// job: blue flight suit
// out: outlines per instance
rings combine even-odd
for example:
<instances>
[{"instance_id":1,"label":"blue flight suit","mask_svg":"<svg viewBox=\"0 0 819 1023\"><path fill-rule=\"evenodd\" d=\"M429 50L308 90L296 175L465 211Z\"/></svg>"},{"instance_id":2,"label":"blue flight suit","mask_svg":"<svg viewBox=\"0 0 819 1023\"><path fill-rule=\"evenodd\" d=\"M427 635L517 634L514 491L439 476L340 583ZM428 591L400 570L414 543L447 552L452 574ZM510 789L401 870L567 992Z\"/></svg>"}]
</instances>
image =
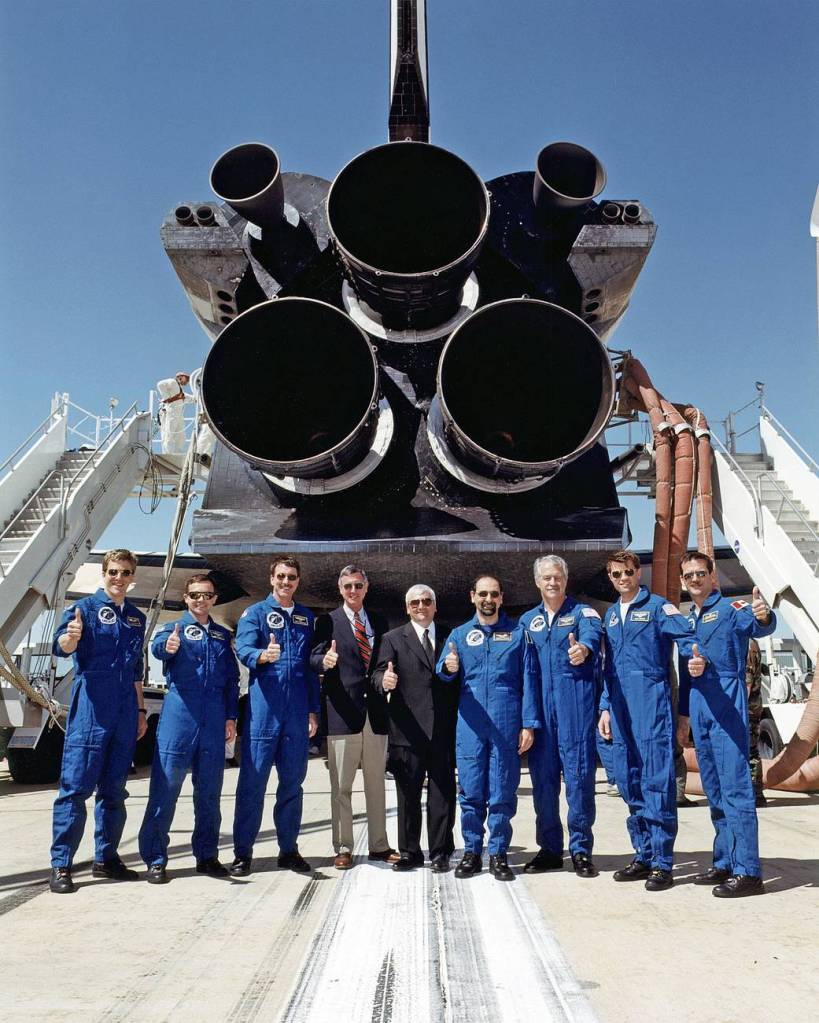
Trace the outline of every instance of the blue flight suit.
<instances>
[{"instance_id":1,"label":"blue flight suit","mask_svg":"<svg viewBox=\"0 0 819 1023\"><path fill-rule=\"evenodd\" d=\"M289 613L271 595L263 601L252 605L243 612L237 627L236 646L239 658L250 670L247 714L243 729L240 772L236 795L234 826L234 850L237 857L250 858L261 825L266 787L274 762L278 775L274 820L281 855L296 850L301 821L303 797L302 784L306 775L308 754L308 713L320 714L320 691L318 677L309 664L314 624L314 614L301 604L294 604ZM267 647L272 632L282 648L278 662L257 664L260 655Z\"/></svg>"},{"instance_id":2,"label":"blue flight suit","mask_svg":"<svg viewBox=\"0 0 819 1023\"><path fill-rule=\"evenodd\" d=\"M155 634L151 648L153 655L162 662L169 686L157 731L148 802L139 835L139 852L147 866L168 864L169 832L180 791L188 770L192 769L194 820L192 850L197 862L217 857L221 820L220 801L224 769L225 720L237 718L239 670L231 645L232 632L209 619L208 628L201 626L189 611L176 622L167 623ZM175 654L167 653L166 642L178 623L180 646Z\"/></svg>"},{"instance_id":3,"label":"blue flight suit","mask_svg":"<svg viewBox=\"0 0 819 1023\"><path fill-rule=\"evenodd\" d=\"M81 637L73 657L75 673L67 721L59 793L54 805L51 856L52 868L70 867L82 837L86 819L86 801L96 788L95 819L95 862L115 861L125 821L126 781L137 739L138 705L135 683L143 678L142 650L146 620L144 614L126 599L122 605L115 604L102 587L66 610L54 635L53 652L57 657L66 657L58 643L79 607L84 625Z\"/></svg>"},{"instance_id":4,"label":"blue flight suit","mask_svg":"<svg viewBox=\"0 0 819 1023\"><path fill-rule=\"evenodd\" d=\"M566 790L570 855L591 855L593 848L592 828L595 820L596 724L596 667L601 641L600 613L568 595L549 625L548 611L543 603L525 613L519 621L533 641L540 665L542 702L540 714L542 725L528 756L536 818L536 840L539 848L560 856L564 848L564 833L559 810L561 769ZM591 651L582 665L573 666L569 660L569 634Z\"/></svg>"},{"instance_id":5,"label":"blue flight suit","mask_svg":"<svg viewBox=\"0 0 819 1023\"><path fill-rule=\"evenodd\" d=\"M488 851L491 856L507 853L512 835L511 820L517 809L517 790L520 779L519 734L522 727L538 729L539 673L534 649L525 632L501 612L496 624L482 625L476 614L470 621L452 631L443 648L435 670L446 683L460 676L460 693L456 734L456 751L462 831L466 853L482 854L485 820L489 830ZM450 651L450 644L454 644L460 660L459 672L454 675L448 673L444 662Z\"/></svg>"},{"instance_id":6,"label":"blue flight suit","mask_svg":"<svg viewBox=\"0 0 819 1023\"><path fill-rule=\"evenodd\" d=\"M731 601L715 589L704 603L698 616L693 605L689 617L699 652L708 662L702 676L692 679L684 662L680 666L680 714L690 718L704 792L708 798L715 835L713 854L714 867L734 875L761 876L758 846L758 828L754 794L748 759L748 708L745 671L750 638L770 636L776 628L776 618L771 610L771 621L765 626L756 620L748 603L742 600Z\"/></svg>"},{"instance_id":7,"label":"blue flight suit","mask_svg":"<svg viewBox=\"0 0 819 1023\"><path fill-rule=\"evenodd\" d=\"M610 710L615 774L618 787L629 808L627 826L637 860L655 869L671 871L673 863L673 848L678 826L674 761L675 740L669 674L673 644L677 642L681 659L690 657L693 638L690 625L676 606L642 586L629 606L624 627L618 600L604 615L605 645L604 687L599 709Z\"/></svg>"}]
</instances>

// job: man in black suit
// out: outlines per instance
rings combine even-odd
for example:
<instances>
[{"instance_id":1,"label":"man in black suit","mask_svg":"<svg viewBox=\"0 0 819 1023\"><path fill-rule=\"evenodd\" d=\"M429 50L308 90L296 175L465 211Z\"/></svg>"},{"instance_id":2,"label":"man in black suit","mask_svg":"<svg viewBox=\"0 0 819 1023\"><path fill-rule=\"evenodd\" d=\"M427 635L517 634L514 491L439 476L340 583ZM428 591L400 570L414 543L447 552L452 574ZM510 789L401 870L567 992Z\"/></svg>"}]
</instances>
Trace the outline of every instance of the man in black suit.
<instances>
[{"instance_id":1,"label":"man in black suit","mask_svg":"<svg viewBox=\"0 0 819 1023\"><path fill-rule=\"evenodd\" d=\"M384 778L387 740L386 697L370 685L371 670L376 665L380 640L387 627L386 620L375 614L368 614L363 607L368 588L368 579L363 569L355 565L348 565L341 569L337 585L344 602L338 609L317 618L311 660L312 669L322 675L322 726L327 738L327 753L331 787L332 836L335 853L334 867L341 870L352 867L353 834L352 789L358 768L362 769L367 814L369 859L394 863L400 858L389 846L386 830Z\"/></svg>"},{"instance_id":2,"label":"man in black suit","mask_svg":"<svg viewBox=\"0 0 819 1023\"><path fill-rule=\"evenodd\" d=\"M389 763L396 782L398 797L398 834L401 857L393 866L394 871L407 871L423 865L424 857L420 847L422 790L425 776L428 780L427 799L427 832L432 870L443 873L449 869L449 858L454 850L453 831L455 811L454 740L457 709L458 688L438 679L434 669L443 645L443 636L435 627L436 600L434 591L426 585L415 585L406 593L406 607L410 622L383 635L373 684L377 691L389 694Z\"/></svg>"}]
</instances>

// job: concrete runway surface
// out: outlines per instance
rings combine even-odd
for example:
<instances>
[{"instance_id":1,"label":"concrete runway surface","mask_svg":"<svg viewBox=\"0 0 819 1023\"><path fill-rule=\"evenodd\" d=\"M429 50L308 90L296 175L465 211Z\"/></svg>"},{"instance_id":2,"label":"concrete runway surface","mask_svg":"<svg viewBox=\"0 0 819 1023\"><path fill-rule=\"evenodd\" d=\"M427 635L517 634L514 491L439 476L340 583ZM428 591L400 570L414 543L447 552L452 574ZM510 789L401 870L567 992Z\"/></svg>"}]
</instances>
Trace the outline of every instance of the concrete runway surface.
<instances>
[{"instance_id":1,"label":"concrete runway surface","mask_svg":"<svg viewBox=\"0 0 819 1023\"><path fill-rule=\"evenodd\" d=\"M311 876L277 870L270 794L250 878L223 882L195 874L190 848L191 781L183 789L171 837L170 885L101 882L90 877L93 826L90 818L75 868L76 894L55 897L46 886L54 787L17 787L0 764L0 911L3 939L2 1021L198 1021L317 1023L508 1023L523 1021L724 1023L811 1016L819 1005L819 797L775 792L759 815L766 895L727 903L689 880L709 865L712 831L706 804L681 811L673 890L648 894L641 884L615 884L610 874L631 859L621 800L607 796L599 775L595 859L602 873L595 879L579 879L568 869L503 884L485 873L463 881L425 869L399 875L381 863L369 863L360 774L354 798L357 833L355 867L343 873L332 869L328 775L322 759L310 759L300 849L315 868ZM534 822L528 773L523 773L510 862L518 869L534 852ZM129 783L129 816L120 852L128 864L141 870L135 837L147 799L148 771L143 768ZM222 860L233 858L229 836L238 771L228 770L224 779ZM395 837L393 784L388 781L389 834Z\"/></svg>"}]
</instances>

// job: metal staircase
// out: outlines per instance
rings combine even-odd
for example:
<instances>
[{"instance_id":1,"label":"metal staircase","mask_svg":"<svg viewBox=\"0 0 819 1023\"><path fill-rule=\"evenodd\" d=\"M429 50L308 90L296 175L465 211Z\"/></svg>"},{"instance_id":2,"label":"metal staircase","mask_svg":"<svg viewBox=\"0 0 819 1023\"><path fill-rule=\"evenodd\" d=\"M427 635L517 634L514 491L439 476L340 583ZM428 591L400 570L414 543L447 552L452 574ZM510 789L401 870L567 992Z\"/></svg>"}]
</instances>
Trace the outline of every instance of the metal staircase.
<instances>
[{"instance_id":1,"label":"metal staircase","mask_svg":"<svg viewBox=\"0 0 819 1023\"><path fill-rule=\"evenodd\" d=\"M13 650L41 611L58 606L66 583L141 478L150 455L151 433L150 414L139 412L135 404L121 417L96 417L70 402L67 395L56 395L50 415L0 467L0 638ZM76 449L66 450L71 442L79 445Z\"/></svg>"},{"instance_id":2,"label":"metal staircase","mask_svg":"<svg viewBox=\"0 0 819 1023\"><path fill-rule=\"evenodd\" d=\"M760 452L739 454L715 439L714 518L749 574L781 616L809 655L813 656L819 647L819 466L766 407L760 404L759 424Z\"/></svg>"}]
</instances>

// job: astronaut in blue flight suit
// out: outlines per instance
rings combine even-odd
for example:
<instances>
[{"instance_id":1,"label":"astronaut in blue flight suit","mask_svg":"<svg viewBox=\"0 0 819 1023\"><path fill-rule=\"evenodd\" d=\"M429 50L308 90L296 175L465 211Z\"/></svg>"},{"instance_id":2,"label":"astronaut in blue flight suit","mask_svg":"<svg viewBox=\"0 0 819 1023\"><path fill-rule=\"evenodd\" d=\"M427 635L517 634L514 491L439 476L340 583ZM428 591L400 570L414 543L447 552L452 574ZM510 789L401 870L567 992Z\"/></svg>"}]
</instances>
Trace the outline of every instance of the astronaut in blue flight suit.
<instances>
[{"instance_id":1,"label":"astronaut in blue flight suit","mask_svg":"<svg viewBox=\"0 0 819 1023\"><path fill-rule=\"evenodd\" d=\"M219 829L221 824L220 801L224 769L224 743L235 738L238 697L239 668L231 646L232 632L211 620L210 611L217 594L213 580L206 574L197 574L186 580L184 598L188 610L179 621L165 624L154 636L151 653L162 662L169 686L157 731L148 802L139 836L139 851L148 868L147 881L154 884L167 883L168 837L178 797L188 769L192 769L194 820L192 843L197 872L213 877L228 877L228 870L218 860Z\"/></svg>"},{"instance_id":2,"label":"astronaut in blue flight suit","mask_svg":"<svg viewBox=\"0 0 819 1023\"><path fill-rule=\"evenodd\" d=\"M540 851L523 868L528 874L563 868L564 833L559 813L559 796L562 771L568 807L569 850L574 871L584 879L598 875L592 860L596 762L595 729L597 718L596 664L601 642L601 626L599 612L567 595L568 564L559 556L547 555L534 561L534 578L544 600L521 617L520 624L533 641L540 665L542 704L538 716L543 723L528 758L536 817L536 839Z\"/></svg>"},{"instance_id":3,"label":"astronaut in blue flight suit","mask_svg":"<svg viewBox=\"0 0 819 1023\"><path fill-rule=\"evenodd\" d=\"M599 730L604 739L613 741L614 765L618 787L629 808L627 826L635 854L634 861L614 874L615 881L644 881L648 891L661 891L672 887L673 846L677 832L676 784L674 762L674 726L669 675L673 645L676 641L681 659L692 656L692 635L690 625L677 607L640 584L641 572L639 557L629 550L612 554L607 563L608 576L621 598L607 610L603 620L605 636L604 692L601 696Z\"/></svg>"},{"instance_id":4,"label":"astronaut in blue flight suit","mask_svg":"<svg viewBox=\"0 0 819 1023\"><path fill-rule=\"evenodd\" d=\"M725 598L720 592L712 558L697 551L682 557L681 578L693 601L689 619L695 635L694 658L681 665L679 739L688 738L689 715L704 791L708 799L715 832L712 868L694 877L694 884L713 885L713 895L726 899L764 893L758 847L758 831L755 799L748 758L749 721L745 670L750 637L768 637L776 628L776 617L754 586L753 603Z\"/></svg>"},{"instance_id":5,"label":"astronaut in blue flight suit","mask_svg":"<svg viewBox=\"0 0 819 1023\"><path fill-rule=\"evenodd\" d=\"M533 645L528 635L501 611L503 597L501 581L489 574L477 577L469 595L476 612L471 620L452 631L443 647L435 671L444 682L460 680L456 745L462 832L466 851L454 874L461 879L481 872L485 821L488 825L489 870L496 879L507 881L515 878L506 858L512 834L511 820L517 809L516 794L520 778L520 756L531 747L538 726L539 670Z\"/></svg>"},{"instance_id":6,"label":"astronaut in blue flight suit","mask_svg":"<svg viewBox=\"0 0 819 1023\"><path fill-rule=\"evenodd\" d=\"M72 861L82 837L86 819L86 800L96 788L95 821L95 855L91 875L116 880L137 880L137 872L126 867L117 852L126 817L125 800L128 794L125 786L137 739L147 731L142 686L145 616L125 597L138 565L136 557L129 550L119 549L106 552L102 562L103 587L65 611L53 639L53 654L58 657L74 656L75 675L67 721L59 793L54 803L50 890L61 895L76 890L71 875Z\"/></svg>"},{"instance_id":7,"label":"astronaut in blue flight suit","mask_svg":"<svg viewBox=\"0 0 819 1023\"><path fill-rule=\"evenodd\" d=\"M310 864L299 854L297 842L301 821L303 796L302 785L307 771L308 739L317 732L321 698L318 677L309 666L313 635L314 614L292 600L300 581L300 565L295 557L285 556L275 559L270 566L271 595L244 610L237 627L236 642L238 657L250 670L247 712L242 737L240 774L237 788L233 835L235 858L229 869L232 876L241 877L250 873L253 847L261 826L265 792L272 766L277 766L278 784L273 814L279 847L278 867L300 871L310 871Z\"/></svg>"}]
</instances>

